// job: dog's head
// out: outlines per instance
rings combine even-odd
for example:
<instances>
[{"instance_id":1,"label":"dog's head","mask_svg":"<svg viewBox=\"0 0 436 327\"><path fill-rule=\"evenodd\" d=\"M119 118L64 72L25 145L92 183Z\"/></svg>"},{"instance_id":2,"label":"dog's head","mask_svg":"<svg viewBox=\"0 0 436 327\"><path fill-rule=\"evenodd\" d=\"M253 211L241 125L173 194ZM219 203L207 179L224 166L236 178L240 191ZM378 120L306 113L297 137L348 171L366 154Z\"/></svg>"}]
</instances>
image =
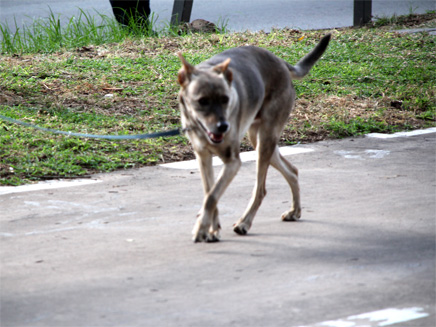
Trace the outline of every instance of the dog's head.
<instances>
[{"instance_id":1,"label":"dog's head","mask_svg":"<svg viewBox=\"0 0 436 327\"><path fill-rule=\"evenodd\" d=\"M187 62L185 58L179 52L178 55L182 62L182 67L178 74L178 81L181 86L180 97L182 102L186 109L186 113L192 121L200 126L207 136L208 141L212 144L218 144L222 142L226 133L230 130L231 126L228 120L229 114L228 110L231 100L231 84L233 75L229 67L230 59L208 69L198 69Z\"/></svg>"}]
</instances>

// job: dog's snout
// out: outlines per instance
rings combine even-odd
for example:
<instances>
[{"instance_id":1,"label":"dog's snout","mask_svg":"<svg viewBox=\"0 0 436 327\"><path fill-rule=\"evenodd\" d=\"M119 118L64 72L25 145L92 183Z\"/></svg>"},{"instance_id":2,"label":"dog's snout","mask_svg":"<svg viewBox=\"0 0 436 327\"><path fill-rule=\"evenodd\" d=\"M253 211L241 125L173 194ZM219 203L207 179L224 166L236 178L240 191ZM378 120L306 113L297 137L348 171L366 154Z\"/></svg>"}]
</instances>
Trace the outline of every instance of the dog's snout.
<instances>
[{"instance_id":1,"label":"dog's snout","mask_svg":"<svg viewBox=\"0 0 436 327\"><path fill-rule=\"evenodd\" d=\"M217 129L220 133L224 133L228 131L229 127L229 126L228 122L224 121L219 121L217 125Z\"/></svg>"}]
</instances>

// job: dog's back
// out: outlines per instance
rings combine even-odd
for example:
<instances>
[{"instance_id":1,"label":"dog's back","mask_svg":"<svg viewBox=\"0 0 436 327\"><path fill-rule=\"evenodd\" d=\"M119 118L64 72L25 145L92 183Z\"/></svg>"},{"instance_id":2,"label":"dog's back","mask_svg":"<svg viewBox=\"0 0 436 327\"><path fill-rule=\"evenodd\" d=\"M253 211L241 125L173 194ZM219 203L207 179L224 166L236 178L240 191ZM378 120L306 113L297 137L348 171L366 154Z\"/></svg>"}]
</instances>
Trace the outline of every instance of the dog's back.
<instances>
[{"instance_id":1,"label":"dog's back","mask_svg":"<svg viewBox=\"0 0 436 327\"><path fill-rule=\"evenodd\" d=\"M285 62L276 56L268 50L253 46L242 46L244 47L233 48L225 51L198 65L197 68L206 70L211 68L229 58L231 59L229 67L233 73L233 78L232 85L241 96L239 98L240 102L239 105L242 115L247 117L241 121L253 120L259 114L264 102L276 98L276 94L280 94L287 91L294 98L291 76Z\"/></svg>"}]
</instances>

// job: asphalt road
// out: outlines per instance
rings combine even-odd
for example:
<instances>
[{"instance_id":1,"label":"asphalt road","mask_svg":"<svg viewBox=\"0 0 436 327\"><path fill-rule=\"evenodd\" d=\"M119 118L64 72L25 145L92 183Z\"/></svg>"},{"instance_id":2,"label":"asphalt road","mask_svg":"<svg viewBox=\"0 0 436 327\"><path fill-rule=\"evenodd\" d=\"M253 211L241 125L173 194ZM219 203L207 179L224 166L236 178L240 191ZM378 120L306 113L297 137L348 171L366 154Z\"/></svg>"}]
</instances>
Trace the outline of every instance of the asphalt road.
<instances>
[{"instance_id":1,"label":"asphalt road","mask_svg":"<svg viewBox=\"0 0 436 327\"><path fill-rule=\"evenodd\" d=\"M255 162L246 162L219 204L222 229L222 242L208 244L192 244L190 232L203 197L199 173L188 164L182 170L167 165L98 175L84 182L54 183L21 188L0 187L1 326L272 326L276 327L367 326L435 327L436 128L433 133L384 139L365 137L294 146L287 156L300 170L303 210L302 221L288 223L280 221L280 215L290 204L290 195L285 180L271 168L267 181L268 193L248 235L240 236L232 233L232 224L244 210L254 184Z\"/></svg>"},{"instance_id":2,"label":"asphalt road","mask_svg":"<svg viewBox=\"0 0 436 327\"><path fill-rule=\"evenodd\" d=\"M232 31L259 30L269 31L273 27L281 28L286 27L305 29L315 29L351 26L353 22L353 0L239 0L195 0L192 12L191 20L201 18L220 24L221 21L226 24L228 29ZM78 14L78 7L91 13L97 12L106 15L112 15L111 7L108 0L96 0L92 1L74 0L67 1L51 0L1 0L0 23L8 23L14 32L14 16L18 25L27 24L36 18L43 18L48 16L50 8L55 15L61 14L61 21L67 22L70 17ZM436 10L435 0L373 0L373 15L379 17L406 14L411 12L418 13L424 13L429 10ZM157 23L159 29L170 21L174 0L151 0L151 10L159 17Z\"/></svg>"}]
</instances>

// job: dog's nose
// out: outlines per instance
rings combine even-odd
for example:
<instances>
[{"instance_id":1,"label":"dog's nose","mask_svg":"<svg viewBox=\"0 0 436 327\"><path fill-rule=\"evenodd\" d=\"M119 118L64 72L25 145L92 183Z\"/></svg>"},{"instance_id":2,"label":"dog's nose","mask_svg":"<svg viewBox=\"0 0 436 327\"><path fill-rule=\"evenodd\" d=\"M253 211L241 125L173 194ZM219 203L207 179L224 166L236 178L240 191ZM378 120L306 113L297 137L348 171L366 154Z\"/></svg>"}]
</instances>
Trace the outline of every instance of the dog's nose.
<instances>
[{"instance_id":1,"label":"dog's nose","mask_svg":"<svg viewBox=\"0 0 436 327\"><path fill-rule=\"evenodd\" d=\"M223 133L227 132L229 128L229 124L225 121L222 121L218 122L217 126L217 130L221 133Z\"/></svg>"}]
</instances>

